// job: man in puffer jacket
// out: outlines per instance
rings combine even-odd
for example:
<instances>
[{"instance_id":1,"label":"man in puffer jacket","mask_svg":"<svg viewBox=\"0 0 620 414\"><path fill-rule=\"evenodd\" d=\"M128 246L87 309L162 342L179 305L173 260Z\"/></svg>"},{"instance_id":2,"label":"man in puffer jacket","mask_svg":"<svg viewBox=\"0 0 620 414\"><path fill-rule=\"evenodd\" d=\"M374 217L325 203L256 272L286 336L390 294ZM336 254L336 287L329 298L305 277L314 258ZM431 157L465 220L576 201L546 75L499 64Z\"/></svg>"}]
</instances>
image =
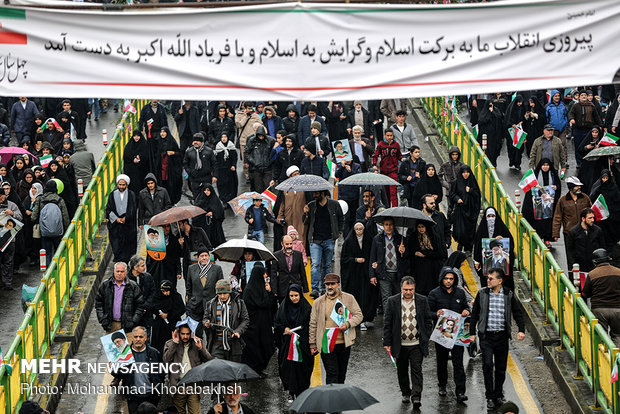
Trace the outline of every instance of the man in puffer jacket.
<instances>
[{"instance_id":1,"label":"man in puffer jacket","mask_svg":"<svg viewBox=\"0 0 620 414\"><path fill-rule=\"evenodd\" d=\"M263 126L259 126L254 137L249 139L245 147L244 163L248 166L252 178L253 188L252 190L261 193L268 187L272 177L272 162L271 151L274 144L274 140L271 136L267 135L265 128Z\"/></svg>"},{"instance_id":2,"label":"man in puffer jacket","mask_svg":"<svg viewBox=\"0 0 620 414\"><path fill-rule=\"evenodd\" d=\"M566 138L568 130L568 111L562 100L561 93L557 90L553 90L551 93L550 99L545 111L548 122L555 128L554 135L560 138L565 149L567 149Z\"/></svg>"}]
</instances>

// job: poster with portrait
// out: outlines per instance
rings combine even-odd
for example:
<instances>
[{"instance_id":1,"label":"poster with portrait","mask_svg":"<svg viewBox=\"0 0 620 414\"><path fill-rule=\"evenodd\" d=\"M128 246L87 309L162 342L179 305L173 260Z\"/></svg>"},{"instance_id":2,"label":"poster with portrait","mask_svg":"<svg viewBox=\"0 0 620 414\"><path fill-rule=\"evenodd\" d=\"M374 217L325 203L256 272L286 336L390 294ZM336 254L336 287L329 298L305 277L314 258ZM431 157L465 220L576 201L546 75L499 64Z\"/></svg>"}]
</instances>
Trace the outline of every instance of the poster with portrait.
<instances>
[{"instance_id":1,"label":"poster with portrait","mask_svg":"<svg viewBox=\"0 0 620 414\"><path fill-rule=\"evenodd\" d=\"M351 149L348 140L344 139L332 142L334 156L336 163L340 164L342 160L347 161L353 161Z\"/></svg>"},{"instance_id":2,"label":"poster with portrait","mask_svg":"<svg viewBox=\"0 0 620 414\"><path fill-rule=\"evenodd\" d=\"M107 358L109 362L125 364L134 362L134 358L132 353L131 348L124 331L121 329L111 333L100 338Z\"/></svg>"},{"instance_id":3,"label":"poster with portrait","mask_svg":"<svg viewBox=\"0 0 620 414\"><path fill-rule=\"evenodd\" d=\"M156 226L144 225L144 234L147 252L150 257L155 260L160 261L164 259L166 255L166 250L164 230L161 226Z\"/></svg>"},{"instance_id":4,"label":"poster with portrait","mask_svg":"<svg viewBox=\"0 0 620 414\"><path fill-rule=\"evenodd\" d=\"M17 234L23 226L23 223L11 216L1 212L0 217L0 251L4 252L9 243L13 241Z\"/></svg>"},{"instance_id":5,"label":"poster with portrait","mask_svg":"<svg viewBox=\"0 0 620 414\"><path fill-rule=\"evenodd\" d=\"M461 346L468 347L472 341L470 339L470 317L469 316L462 318L461 323L455 343L455 346Z\"/></svg>"},{"instance_id":6,"label":"poster with portrait","mask_svg":"<svg viewBox=\"0 0 620 414\"><path fill-rule=\"evenodd\" d=\"M439 317L435 326L431 334L430 339L448 349L452 349L457 338L461 324L462 316L458 313L443 308L443 314Z\"/></svg>"},{"instance_id":7,"label":"poster with portrait","mask_svg":"<svg viewBox=\"0 0 620 414\"><path fill-rule=\"evenodd\" d=\"M553 217L554 207L555 189L551 186L546 186L542 187L534 187L531 189L534 215L534 220L549 219Z\"/></svg>"},{"instance_id":8,"label":"poster with portrait","mask_svg":"<svg viewBox=\"0 0 620 414\"><path fill-rule=\"evenodd\" d=\"M245 263L246 277L246 284L248 283L251 275L252 270L256 263L260 263L263 267L266 267L264 261L250 261Z\"/></svg>"},{"instance_id":9,"label":"poster with portrait","mask_svg":"<svg viewBox=\"0 0 620 414\"><path fill-rule=\"evenodd\" d=\"M351 314L349 309L338 299L334 305L334 307L331 312L330 317L335 324L339 326L351 319ZM350 330L346 330L345 333L346 334Z\"/></svg>"},{"instance_id":10,"label":"poster with portrait","mask_svg":"<svg viewBox=\"0 0 620 414\"><path fill-rule=\"evenodd\" d=\"M504 238L498 239L492 238L482 238L482 256L483 264L482 268L483 276L487 276L490 270L494 268L502 268L507 275L509 273L510 251L510 238Z\"/></svg>"}]
</instances>

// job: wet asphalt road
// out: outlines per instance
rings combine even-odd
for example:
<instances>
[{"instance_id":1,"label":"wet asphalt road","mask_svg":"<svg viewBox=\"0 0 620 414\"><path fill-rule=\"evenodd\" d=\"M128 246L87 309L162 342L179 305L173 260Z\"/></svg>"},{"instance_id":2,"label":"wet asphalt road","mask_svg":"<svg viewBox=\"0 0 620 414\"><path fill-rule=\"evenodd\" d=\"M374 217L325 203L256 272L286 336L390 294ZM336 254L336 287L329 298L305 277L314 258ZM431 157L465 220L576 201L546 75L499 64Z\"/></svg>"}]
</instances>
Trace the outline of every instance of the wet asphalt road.
<instances>
[{"instance_id":1,"label":"wet asphalt road","mask_svg":"<svg viewBox=\"0 0 620 414\"><path fill-rule=\"evenodd\" d=\"M362 412L379 414L390 413L408 413L413 411L410 405L402 404L395 370L382 346L382 318L380 314L375 320L375 328L364 332L358 332L358 339L352 350L347 379L347 383L360 386L381 402L370 407ZM450 379L447 397L440 397L437 392L434 351L434 347L431 343L429 357L425 359L423 365L425 386L422 398L422 408L416 412L429 413L475 413L486 412L481 356L470 360L466 355L465 362L467 377L467 394L470 400L465 404L457 404L454 395L454 385ZM271 414L286 412L287 405L287 396L281 387L277 372L276 356L274 355L267 370L269 376L265 379L244 384L243 391L249 394L243 399L258 413ZM104 413L108 414L126 412L126 407L120 395L72 395L64 394L56 412L65 414L84 413ZM99 338L104 332L97 322L96 316L93 310L83 340L76 357L84 363L91 362L107 362ZM227 239L238 238L246 234L247 226L241 217L232 217L231 211L227 210L224 225ZM91 384L96 385L108 384L111 379L110 375L94 374L71 374L68 379L68 383ZM511 377L507 376L505 387L506 398L517 402L522 410L524 408L517 395ZM420 139L424 158L428 161L436 161L427 143ZM514 344L527 351L526 358L533 358L531 343ZM534 395L534 405L528 413L542 412L541 405ZM202 398L203 413L207 411L209 406L209 396ZM221 262L225 275L232 270L232 264ZM522 373L523 367L516 352L511 353ZM239 193L248 190L244 180L240 180ZM159 407L164 407L171 404L169 398L163 398ZM267 247L272 247L272 239L268 236L266 242ZM525 378L525 393L530 392L527 378ZM545 365L542 361L536 360L540 370ZM184 287L180 282L178 288L183 296ZM336 259L334 271L338 272L338 258ZM184 197L180 204L187 204L188 200ZM418 137L422 138L417 126Z\"/></svg>"}]
</instances>

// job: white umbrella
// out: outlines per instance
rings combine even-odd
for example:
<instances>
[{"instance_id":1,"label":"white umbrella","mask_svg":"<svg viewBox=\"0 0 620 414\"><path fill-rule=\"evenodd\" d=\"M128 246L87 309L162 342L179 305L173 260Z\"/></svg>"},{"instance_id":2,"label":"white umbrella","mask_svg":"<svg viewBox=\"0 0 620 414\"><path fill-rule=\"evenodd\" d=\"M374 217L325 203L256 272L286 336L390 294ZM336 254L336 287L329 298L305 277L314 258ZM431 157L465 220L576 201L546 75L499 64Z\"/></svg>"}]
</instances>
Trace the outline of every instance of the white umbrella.
<instances>
[{"instance_id":1,"label":"white umbrella","mask_svg":"<svg viewBox=\"0 0 620 414\"><path fill-rule=\"evenodd\" d=\"M213 253L219 260L231 262L237 262L243 256L245 249L252 249L258 254L258 258L255 260L261 260L265 261L274 260L275 258L269 249L259 242L254 240L247 239L247 235L242 239L232 239L218 246L213 252Z\"/></svg>"}]
</instances>

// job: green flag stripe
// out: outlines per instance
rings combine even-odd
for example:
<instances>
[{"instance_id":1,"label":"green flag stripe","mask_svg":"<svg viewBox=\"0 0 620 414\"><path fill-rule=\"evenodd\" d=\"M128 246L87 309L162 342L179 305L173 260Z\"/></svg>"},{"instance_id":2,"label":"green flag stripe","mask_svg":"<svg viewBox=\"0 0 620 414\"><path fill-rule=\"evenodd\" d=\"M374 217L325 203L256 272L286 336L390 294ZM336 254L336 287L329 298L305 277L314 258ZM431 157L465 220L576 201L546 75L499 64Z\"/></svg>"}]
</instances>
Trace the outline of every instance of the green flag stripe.
<instances>
[{"instance_id":1,"label":"green flag stripe","mask_svg":"<svg viewBox=\"0 0 620 414\"><path fill-rule=\"evenodd\" d=\"M4 18L21 19L25 20L26 16L26 11L24 10L8 8L0 7L0 18Z\"/></svg>"}]
</instances>

